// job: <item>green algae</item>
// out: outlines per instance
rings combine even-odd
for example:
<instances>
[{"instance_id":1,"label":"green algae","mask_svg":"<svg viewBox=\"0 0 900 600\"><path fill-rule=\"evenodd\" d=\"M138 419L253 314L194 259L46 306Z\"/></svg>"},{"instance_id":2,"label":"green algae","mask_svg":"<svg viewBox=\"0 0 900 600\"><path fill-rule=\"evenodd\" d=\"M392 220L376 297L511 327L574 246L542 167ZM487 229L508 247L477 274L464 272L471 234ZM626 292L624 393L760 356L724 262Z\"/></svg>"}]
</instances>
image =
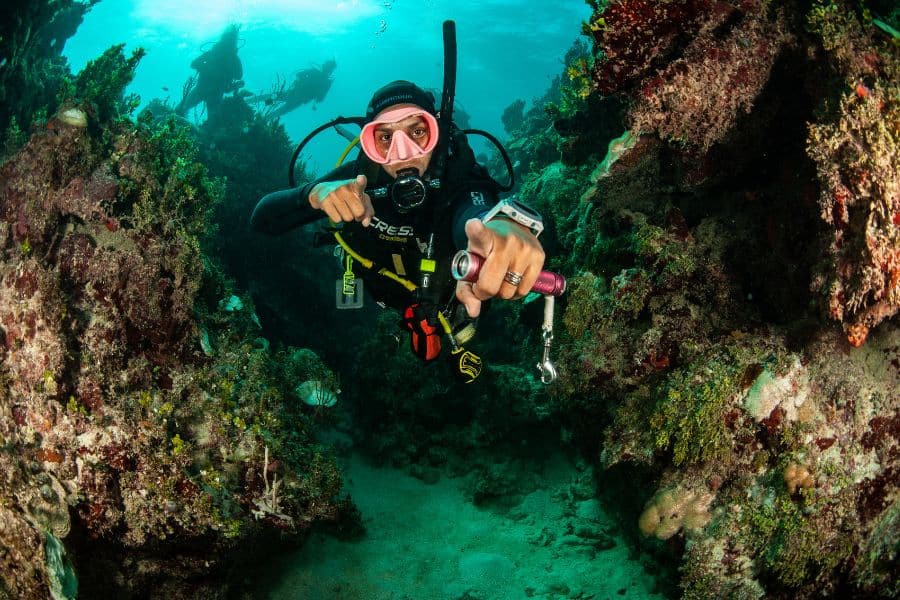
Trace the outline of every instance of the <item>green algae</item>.
<instances>
[{"instance_id":1,"label":"green algae","mask_svg":"<svg viewBox=\"0 0 900 600\"><path fill-rule=\"evenodd\" d=\"M78 595L78 580L72 563L63 544L54 534L46 530L45 535L45 550L49 591L53 600L74 600Z\"/></svg>"},{"instance_id":2,"label":"green algae","mask_svg":"<svg viewBox=\"0 0 900 600\"><path fill-rule=\"evenodd\" d=\"M736 390L737 377L740 371L738 365L715 358L711 360L701 360L671 373L655 396L656 406L649 420L656 448L662 450L672 448L673 455L672 460L675 465L692 464L713 460L726 461L730 457L732 441L725 422L725 415L730 407L730 401Z\"/></svg>"},{"instance_id":3,"label":"green algae","mask_svg":"<svg viewBox=\"0 0 900 600\"><path fill-rule=\"evenodd\" d=\"M768 349L762 346L731 344L718 345L691 363L668 374L653 395L655 405L649 423L656 450L672 449L672 463L677 466L719 461L726 464L732 457L734 435L729 426L727 416L737 409L742 390L742 381L749 366L771 359Z\"/></svg>"},{"instance_id":4,"label":"green algae","mask_svg":"<svg viewBox=\"0 0 900 600\"><path fill-rule=\"evenodd\" d=\"M92 107L94 116L103 124L123 114L129 114L135 110L140 102L136 95L124 96L124 90L134 78L137 65L147 52L142 48L138 48L133 51L130 57L126 58L124 52L125 44L118 44L111 47L96 59L89 61L82 71L78 74L74 81L74 88L68 92L72 100Z\"/></svg>"},{"instance_id":5,"label":"green algae","mask_svg":"<svg viewBox=\"0 0 900 600\"><path fill-rule=\"evenodd\" d=\"M758 561L774 574L779 583L788 588L796 588L808 582L822 572L829 572L850 557L853 551L851 536L828 535L829 528L821 526L819 512L827 508L822 501L818 504L793 501L784 490L766 501L745 505L741 521L745 526L742 530L746 532L748 546L754 548Z\"/></svg>"}]
</instances>

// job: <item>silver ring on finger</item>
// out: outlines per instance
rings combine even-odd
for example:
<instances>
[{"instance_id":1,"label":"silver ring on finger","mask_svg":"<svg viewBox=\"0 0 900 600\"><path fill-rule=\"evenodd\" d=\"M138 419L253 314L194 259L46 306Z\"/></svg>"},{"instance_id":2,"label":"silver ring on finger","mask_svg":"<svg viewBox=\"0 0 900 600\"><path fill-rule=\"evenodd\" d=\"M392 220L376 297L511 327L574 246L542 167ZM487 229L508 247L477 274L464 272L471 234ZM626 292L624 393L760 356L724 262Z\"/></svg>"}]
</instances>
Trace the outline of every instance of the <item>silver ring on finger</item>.
<instances>
[{"instance_id":1,"label":"silver ring on finger","mask_svg":"<svg viewBox=\"0 0 900 600\"><path fill-rule=\"evenodd\" d=\"M517 286L522 282L523 274L512 271L507 271L505 275L503 280L508 283L514 286Z\"/></svg>"}]
</instances>

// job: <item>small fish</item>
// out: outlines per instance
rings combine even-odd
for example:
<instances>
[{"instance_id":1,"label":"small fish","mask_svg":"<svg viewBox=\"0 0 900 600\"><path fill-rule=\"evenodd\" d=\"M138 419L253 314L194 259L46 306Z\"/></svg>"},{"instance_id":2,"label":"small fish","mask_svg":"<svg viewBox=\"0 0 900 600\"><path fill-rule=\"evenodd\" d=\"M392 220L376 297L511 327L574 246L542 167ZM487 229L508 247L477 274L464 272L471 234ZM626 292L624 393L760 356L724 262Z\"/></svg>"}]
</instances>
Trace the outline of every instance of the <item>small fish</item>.
<instances>
[{"instance_id":1,"label":"small fish","mask_svg":"<svg viewBox=\"0 0 900 600\"><path fill-rule=\"evenodd\" d=\"M162 90L167 92L169 91L169 87L167 86L162 86Z\"/></svg>"},{"instance_id":2,"label":"small fish","mask_svg":"<svg viewBox=\"0 0 900 600\"><path fill-rule=\"evenodd\" d=\"M299 385L295 388L295 392L306 405L317 407L333 407L337 402L337 394L340 394L340 390L330 390L322 381L316 380L308 380Z\"/></svg>"}]
</instances>

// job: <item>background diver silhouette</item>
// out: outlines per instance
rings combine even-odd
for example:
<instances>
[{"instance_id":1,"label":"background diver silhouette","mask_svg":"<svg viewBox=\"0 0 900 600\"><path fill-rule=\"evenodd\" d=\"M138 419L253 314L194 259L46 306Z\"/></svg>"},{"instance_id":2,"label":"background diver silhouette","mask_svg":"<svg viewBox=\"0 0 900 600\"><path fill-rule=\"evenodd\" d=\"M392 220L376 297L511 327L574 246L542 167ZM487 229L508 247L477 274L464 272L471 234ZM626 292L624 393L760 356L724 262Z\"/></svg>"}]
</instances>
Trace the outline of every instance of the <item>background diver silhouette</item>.
<instances>
[{"instance_id":1,"label":"background diver silhouette","mask_svg":"<svg viewBox=\"0 0 900 600\"><path fill-rule=\"evenodd\" d=\"M198 72L186 82L182 99L175 110L179 116L184 116L187 112L201 102L205 104L208 115L214 113L226 93L237 91L243 84L242 77L243 73L241 61L238 56L238 42L239 26L232 24L224 31L217 42L193 61L190 66Z\"/></svg>"},{"instance_id":2,"label":"background diver silhouette","mask_svg":"<svg viewBox=\"0 0 900 600\"><path fill-rule=\"evenodd\" d=\"M277 105L269 115L273 119L288 113L309 102L321 102L329 91L333 81L333 73L336 67L336 61L329 60L323 63L321 67L305 69L296 73L294 80L289 87L266 94L257 95L253 99L263 101L267 104Z\"/></svg>"}]
</instances>

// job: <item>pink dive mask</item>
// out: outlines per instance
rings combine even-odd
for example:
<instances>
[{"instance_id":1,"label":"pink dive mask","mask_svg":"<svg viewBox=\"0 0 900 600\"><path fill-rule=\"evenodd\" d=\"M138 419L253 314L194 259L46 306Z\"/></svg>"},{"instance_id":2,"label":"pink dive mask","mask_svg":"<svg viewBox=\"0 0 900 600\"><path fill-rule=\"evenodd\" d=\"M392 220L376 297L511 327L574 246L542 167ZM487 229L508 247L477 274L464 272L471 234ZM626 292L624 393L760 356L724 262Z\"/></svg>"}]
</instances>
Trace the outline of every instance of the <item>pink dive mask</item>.
<instances>
[{"instance_id":1,"label":"pink dive mask","mask_svg":"<svg viewBox=\"0 0 900 600\"><path fill-rule=\"evenodd\" d=\"M381 114L378 119L366 124L362 129L360 136L360 141L363 151L373 162L383 165L390 165L409 160L425 155L434 149L438 140L438 124L435 117L420 107L413 106L390 110ZM427 140L423 146L402 129L392 129L392 133L389 147L386 152L376 139L378 126L392 125L414 116L419 116L423 119L426 131L421 139Z\"/></svg>"}]
</instances>

